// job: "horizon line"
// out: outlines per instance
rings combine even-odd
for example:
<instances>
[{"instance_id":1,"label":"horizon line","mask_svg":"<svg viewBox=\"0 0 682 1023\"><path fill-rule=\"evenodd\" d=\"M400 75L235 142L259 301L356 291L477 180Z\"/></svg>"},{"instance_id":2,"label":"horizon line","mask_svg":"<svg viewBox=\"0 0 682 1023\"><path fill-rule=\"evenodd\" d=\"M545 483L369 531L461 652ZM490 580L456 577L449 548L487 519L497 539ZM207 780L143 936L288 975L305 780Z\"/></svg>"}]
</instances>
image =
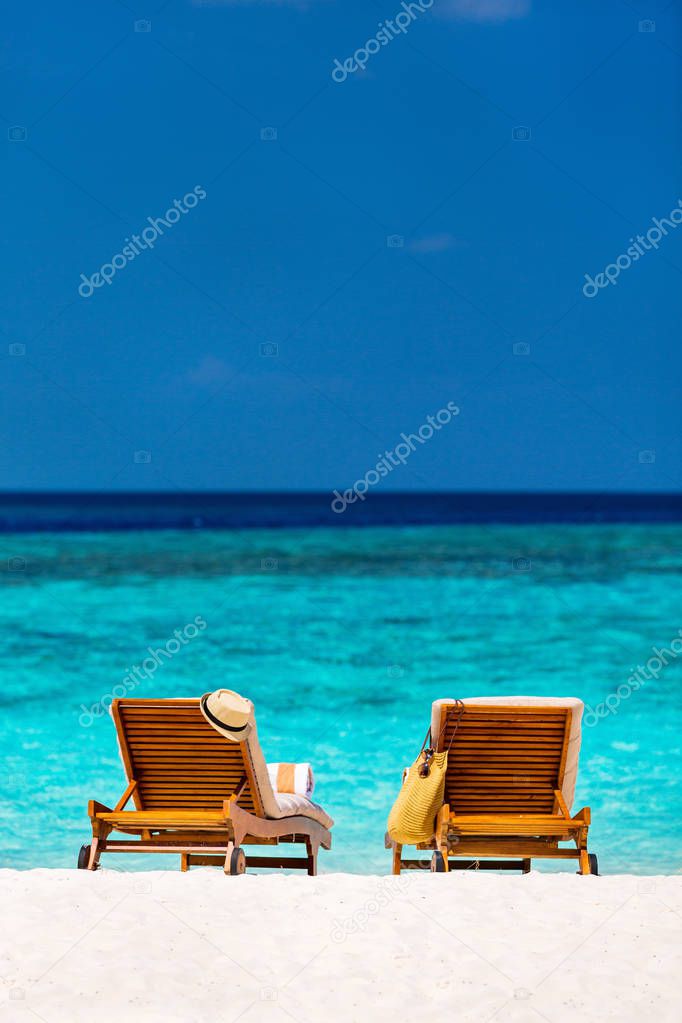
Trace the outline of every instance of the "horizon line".
<instances>
[{"instance_id":1,"label":"horizon line","mask_svg":"<svg viewBox=\"0 0 682 1023\"><path fill-rule=\"evenodd\" d=\"M166 497L245 496L260 497L277 496L308 497L327 496L334 491L327 489L272 489L216 490L210 489L188 490L177 489L157 490L101 490L85 489L39 489L0 490L0 499L11 497L125 496L130 497ZM612 496L646 498L682 497L682 490L610 490L595 488L591 489L544 490L540 489L450 489L429 490L425 489L372 491L372 500L395 497L504 496L568 497L573 496Z\"/></svg>"}]
</instances>

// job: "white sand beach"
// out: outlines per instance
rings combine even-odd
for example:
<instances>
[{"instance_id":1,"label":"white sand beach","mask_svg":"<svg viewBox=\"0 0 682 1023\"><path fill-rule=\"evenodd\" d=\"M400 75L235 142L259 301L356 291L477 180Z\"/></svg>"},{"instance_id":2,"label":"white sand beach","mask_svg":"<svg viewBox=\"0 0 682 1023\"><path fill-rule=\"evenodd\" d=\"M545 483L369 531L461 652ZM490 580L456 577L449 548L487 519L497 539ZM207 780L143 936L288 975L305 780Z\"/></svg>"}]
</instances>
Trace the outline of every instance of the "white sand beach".
<instances>
[{"instance_id":1,"label":"white sand beach","mask_svg":"<svg viewBox=\"0 0 682 1023\"><path fill-rule=\"evenodd\" d=\"M0 938L1 1021L60 1023L139 1021L146 1023L262 1023L405 1020L443 1014L443 1018L496 1023L655 1020L660 1023L679 1019L679 979L681 975L682 877L577 876L572 873L512 875L466 872L437 875L411 872L399 878L337 874L318 877L267 875L226 878L217 870L122 872L104 868L95 873L73 870L0 871L3 926Z\"/></svg>"}]
</instances>

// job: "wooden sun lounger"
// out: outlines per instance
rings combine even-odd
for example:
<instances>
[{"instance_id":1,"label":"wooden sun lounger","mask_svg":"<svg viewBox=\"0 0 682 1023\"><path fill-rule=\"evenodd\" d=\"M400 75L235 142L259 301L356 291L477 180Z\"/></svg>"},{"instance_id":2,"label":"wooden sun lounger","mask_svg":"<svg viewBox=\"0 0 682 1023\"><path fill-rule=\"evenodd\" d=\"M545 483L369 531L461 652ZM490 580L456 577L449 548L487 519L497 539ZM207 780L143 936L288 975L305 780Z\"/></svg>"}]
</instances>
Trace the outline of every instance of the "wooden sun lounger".
<instances>
[{"instance_id":1,"label":"wooden sun lounger","mask_svg":"<svg viewBox=\"0 0 682 1023\"><path fill-rule=\"evenodd\" d=\"M598 873L597 859L586 847L591 816L588 806L571 815L563 790L566 786L570 801L577 769L578 731L573 730L571 777L567 777L567 762L574 709L550 704L530 706L467 702L449 753L443 804L435 820L433 837L416 848L435 850L431 860L432 872L474 868L530 870L532 858L577 859L580 874ZM438 702L434 707L432 730L438 736L437 751L447 750L455 725L452 703ZM402 846L386 837L386 847L393 850L393 874L400 874L401 869L424 868L424 861L402 858ZM572 847L560 847L559 842L572 842Z\"/></svg>"},{"instance_id":2,"label":"wooden sun lounger","mask_svg":"<svg viewBox=\"0 0 682 1023\"><path fill-rule=\"evenodd\" d=\"M193 865L222 865L226 874L243 873L247 862L241 845L276 845L280 843L305 843L306 856L248 857L250 866L302 868L312 875L316 874L318 847L331 848L331 832L316 821L303 815L268 820L264 815L259 788L247 742L235 743L224 738L207 723L199 708L199 699L116 699L111 706L128 783L126 789L113 809L93 800L87 805L93 834L91 845L82 847L77 866L95 870L103 853L180 853L182 871ZM123 840L108 838L114 830L132 837ZM135 809L126 809L131 799Z\"/></svg>"}]
</instances>

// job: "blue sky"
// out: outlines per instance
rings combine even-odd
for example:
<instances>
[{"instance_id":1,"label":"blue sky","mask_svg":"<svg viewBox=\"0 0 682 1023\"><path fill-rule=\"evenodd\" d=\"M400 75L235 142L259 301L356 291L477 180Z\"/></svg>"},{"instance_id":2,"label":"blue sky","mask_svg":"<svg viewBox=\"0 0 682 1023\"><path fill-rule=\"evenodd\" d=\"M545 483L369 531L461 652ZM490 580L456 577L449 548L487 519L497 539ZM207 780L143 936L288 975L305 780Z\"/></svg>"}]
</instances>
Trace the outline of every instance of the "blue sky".
<instances>
[{"instance_id":1,"label":"blue sky","mask_svg":"<svg viewBox=\"0 0 682 1023\"><path fill-rule=\"evenodd\" d=\"M369 42L404 9L397 0L170 2L145 8L120 0L62 5L40 2L8 10L2 66L3 314L0 486L4 489L328 489L350 486L408 434L453 400L461 413L381 484L383 489L499 489L680 490L680 428L682 231L674 227L590 299L582 293L586 273L595 276L627 252L630 240L679 207L681 20L677 3L436 0L381 46ZM123 245L199 185L206 196L127 260ZM119 255L115 275L83 298L77 287ZM331 77L336 61L354 68L341 83Z\"/></svg>"}]
</instances>

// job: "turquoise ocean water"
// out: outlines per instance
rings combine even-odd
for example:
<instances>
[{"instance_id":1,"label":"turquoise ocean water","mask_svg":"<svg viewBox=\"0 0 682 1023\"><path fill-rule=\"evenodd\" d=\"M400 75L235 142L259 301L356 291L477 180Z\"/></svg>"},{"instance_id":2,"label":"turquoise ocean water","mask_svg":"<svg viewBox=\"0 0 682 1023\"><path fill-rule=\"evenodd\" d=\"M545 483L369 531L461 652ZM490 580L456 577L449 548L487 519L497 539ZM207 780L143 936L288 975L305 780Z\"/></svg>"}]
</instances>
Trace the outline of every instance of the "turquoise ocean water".
<instances>
[{"instance_id":1,"label":"turquoise ocean water","mask_svg":"<svg viewBox=\"0 0 682 1023\"><path fill-rule=\"evenodd\" d=\"M111 721L83 714L149 656L147 648L163 646L199 614L207 627L133 690L138 696L192 696L220 686L237 689L254 701L267 760L312 760L317 774L316 796L336 819L334 850L320 859L323 871L387 872L390 859L382 844L386 817L399 785L402 767L416 756L428 724L430 703L436 697L508 694L573 695L594 707L625 684L634 669L681 635L682 528L678 525L461 525L356 529L282 529L10 534L3 536L2 768L0 866L74 866L79 845L90 837L85 805L90 797L112 805L125 787ZM603 872L678 872L682 865L682 829L679 812L682 658L673 656L639 690L624 694L616 711L584 731L576 806L592 805L592 845ZM159 868L165 857L105 857L104 866Z\"/></svg>"}]
</instances>

